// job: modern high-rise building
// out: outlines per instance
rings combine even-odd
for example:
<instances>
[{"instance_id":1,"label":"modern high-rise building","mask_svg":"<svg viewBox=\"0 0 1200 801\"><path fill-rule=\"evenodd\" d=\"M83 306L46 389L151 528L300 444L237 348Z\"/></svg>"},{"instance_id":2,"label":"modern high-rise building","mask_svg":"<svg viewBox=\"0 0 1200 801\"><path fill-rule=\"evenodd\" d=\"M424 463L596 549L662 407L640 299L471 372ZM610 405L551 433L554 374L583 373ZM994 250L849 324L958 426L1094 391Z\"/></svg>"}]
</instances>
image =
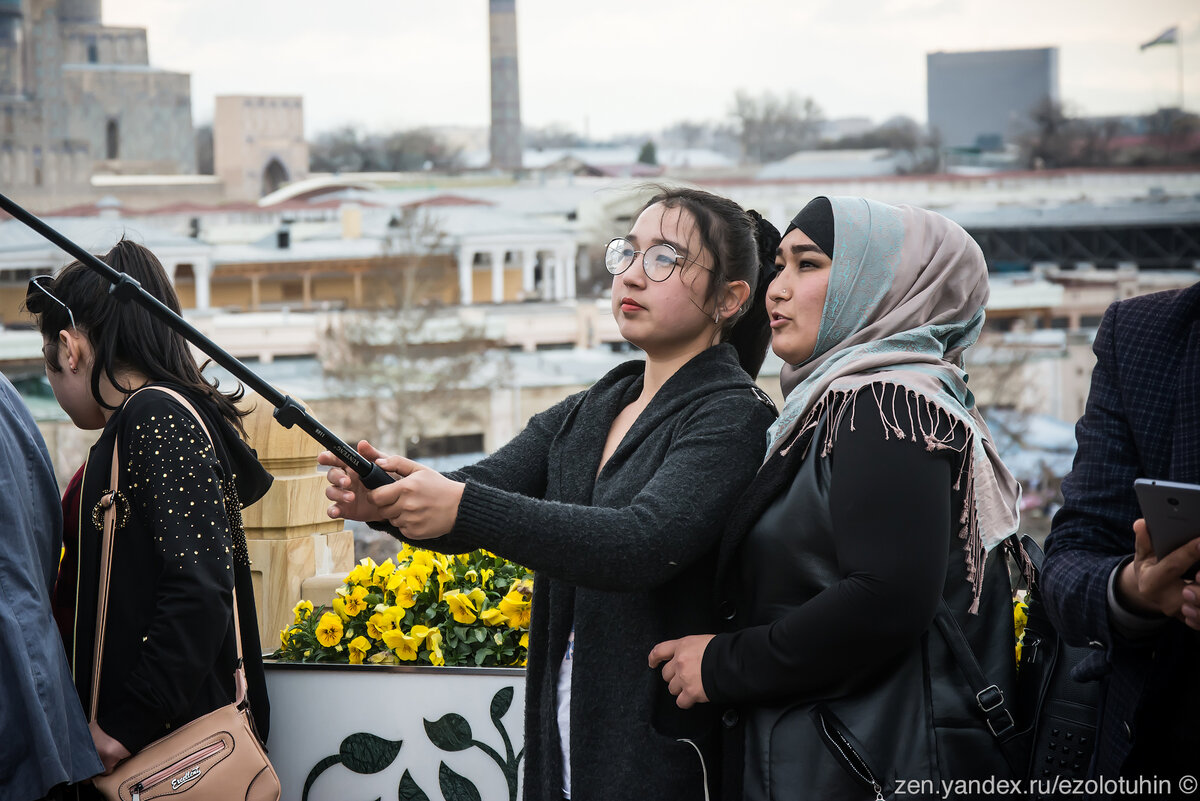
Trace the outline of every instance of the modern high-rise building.
<instances>
[{"instance_id":1,"label":"modern high-rise building","mask_svg":"<svg viewBox=\"0 0 1200 801\"><path fill-rule=\"evenodd\" d=\"M522 156L517 38L515 0L489 0L490 63L491 67L491 124L489 140L492 167L507 170L519 170L522 166Z\"/></svg>"},{"instance_id":2,"label":"modern high-rise building","mask_svg":"<svg viewBox=\"0 0 1200 801\"><path fill-rule=\"evenodd\" d=\"M929 126L940 136L943 147L977 147L987 150L998 150L1032 128L1031 114L1041 103L1059 101L1058 49L1045 48L927 54L927 102Z\"/></svg>"}]
</instances>

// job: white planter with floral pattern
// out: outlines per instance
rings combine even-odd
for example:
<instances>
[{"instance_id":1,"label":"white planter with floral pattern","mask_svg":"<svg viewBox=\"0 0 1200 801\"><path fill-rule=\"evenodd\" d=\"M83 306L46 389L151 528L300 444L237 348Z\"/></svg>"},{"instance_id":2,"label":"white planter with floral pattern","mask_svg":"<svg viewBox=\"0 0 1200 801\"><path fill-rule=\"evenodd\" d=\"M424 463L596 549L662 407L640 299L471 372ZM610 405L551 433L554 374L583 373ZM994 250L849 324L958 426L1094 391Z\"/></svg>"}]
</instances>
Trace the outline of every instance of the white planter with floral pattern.
<instances>
[{"instance_id":1,"label":"white planter with floral pattern","mask_svg":"<svg viewBox=\"0 0 1200 801\"><path fill-rule=\"evenodd\" d=\"M271 706L269 756L282 782L282 801L367 801L393 798L406 801L518 801L523 751L524 670L519 668L473 668L279 663L267 661L266 674Z\"/></svg>"}]
</instances>

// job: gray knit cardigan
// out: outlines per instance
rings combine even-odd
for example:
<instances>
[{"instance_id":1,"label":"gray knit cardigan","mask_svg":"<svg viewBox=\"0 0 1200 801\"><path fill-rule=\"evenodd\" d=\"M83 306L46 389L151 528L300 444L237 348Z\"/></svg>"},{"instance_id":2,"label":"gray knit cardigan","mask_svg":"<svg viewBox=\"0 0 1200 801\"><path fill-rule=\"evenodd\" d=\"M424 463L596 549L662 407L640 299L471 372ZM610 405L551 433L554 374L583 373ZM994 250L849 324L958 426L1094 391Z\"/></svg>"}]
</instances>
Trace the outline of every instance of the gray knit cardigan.
<instances>
[{"instance_id":1,"label":"gray knit cardigan","mask_svg":"<svg viewBox=\"0 0 1200 801\"><path fill-rule=\"evenodd\" d=\"M561 745L556 715L557 675L572 626L576 630L572 674L570 749L572 800L651 798L662 801L702 798L703 761L683 736L702 744L715 738L707 717L676 716L660 677L647 666L649 650L662 639L717 630L710 596L716 546L733 504L751 480L765 453L765 431L776 415L772 404L739 365L734 347L722 343L694 357L665 383L597 475L606 438L616 415L642 392L644 362L621 364L588 389L533 417L517 437L482 462L449 475L467 483L453 531L443 538L418 544L454 553L482 547L535 570L526 695L524 798L528 801L562 799Z\"/></svg>"}]
</instances>

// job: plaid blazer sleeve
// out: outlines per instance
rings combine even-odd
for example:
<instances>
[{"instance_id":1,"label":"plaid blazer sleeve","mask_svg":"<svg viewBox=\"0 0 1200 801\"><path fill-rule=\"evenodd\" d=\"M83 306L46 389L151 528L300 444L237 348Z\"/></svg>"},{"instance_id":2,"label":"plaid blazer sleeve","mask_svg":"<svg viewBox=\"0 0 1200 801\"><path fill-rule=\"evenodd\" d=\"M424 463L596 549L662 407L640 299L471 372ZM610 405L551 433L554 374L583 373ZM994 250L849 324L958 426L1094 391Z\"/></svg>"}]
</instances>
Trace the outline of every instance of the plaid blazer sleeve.
<instances>
[{"instance_id":1,"label":"plaid blazer sleeve","mask_svg":"<svg viewBox=\"0 0 1200 801\"><path fill-rule=\"evenodd\" d=\"M1072 470L1063 483L1064 506L1055 516L1047 545L1047 555L1041 586L1052 621L1066 640L1073 645L1101 647L1111 656L1116 635L1109 625L1107 591L1109 578L1116 565L1135 551L1131 522L1140 516L1133 488L1134 479L1145 473L1123 400L1115 343L1122 303L1110 305L1098 329L1094 345L1097 361L1084 414L1076 425L1077 451Z\"/></svg>"}]
</instances>

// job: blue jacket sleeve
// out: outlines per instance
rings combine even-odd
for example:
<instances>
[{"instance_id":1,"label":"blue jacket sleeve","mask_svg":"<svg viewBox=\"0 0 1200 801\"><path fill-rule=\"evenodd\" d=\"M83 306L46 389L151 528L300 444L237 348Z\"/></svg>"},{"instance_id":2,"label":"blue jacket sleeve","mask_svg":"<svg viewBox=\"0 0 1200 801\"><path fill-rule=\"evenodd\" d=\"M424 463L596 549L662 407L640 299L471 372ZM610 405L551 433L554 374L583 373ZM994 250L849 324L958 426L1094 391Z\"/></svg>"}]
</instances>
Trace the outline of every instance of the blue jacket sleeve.
<instances>
[{"instance_id":1,"label":"blue jacket sleeve","mask_svg":"<svg viewBox=\"0 0 1200 801\"><path fill-rule=\"evenodd\" d=\"M1093 348L1097 358L1085 411L1075 428L1078 447L1072 470L1063 482L1064 505L1056 515L1047 542L1047 556L1041 582L1049 616L1065 639L1075 646L1101 646L1111 653L1115 638L1108 612L1108 579L1115 567L1135 550L1132 522L1140 516L1132 484L1143 468L1125 411L1118 373L1114 336L1121 305L1113 304L1107 311L1098 330Z\"/></svg>"}]
</instances>

